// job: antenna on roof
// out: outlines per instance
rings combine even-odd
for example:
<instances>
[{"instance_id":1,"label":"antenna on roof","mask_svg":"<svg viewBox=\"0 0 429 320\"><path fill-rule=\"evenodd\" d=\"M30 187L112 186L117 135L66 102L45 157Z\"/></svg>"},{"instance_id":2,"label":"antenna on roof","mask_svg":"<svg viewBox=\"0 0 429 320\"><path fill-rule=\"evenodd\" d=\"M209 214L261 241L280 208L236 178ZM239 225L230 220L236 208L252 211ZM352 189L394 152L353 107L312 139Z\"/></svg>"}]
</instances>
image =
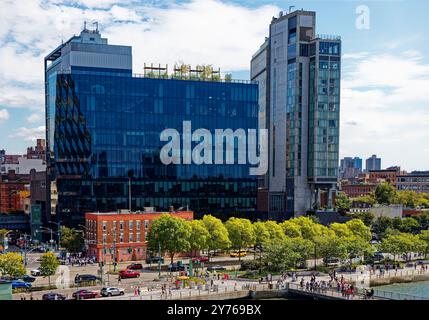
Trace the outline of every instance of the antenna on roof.
<instances>
[{"instance_id":1,"label":"antenna on roof","mask_svg":"<svg viewBox=\"0 0 429 320\"><path fill-rule=\"evenodd\" d=\"M94 30L97 34L98 32L98 22L96 21L92 23L94 24L93 25L97 26L96 27L96 29Z\"/></svg>"},{"instance_id":2,"label":"antenna on roof","mask_svg":"<svg viewBox=\"0 0 429 320\"><path fill-rule=\"evenodd\" d=\"M84 22L84 29L82 30L86 31L87 22L85 20Z\"/></svg>"}]
</instances>

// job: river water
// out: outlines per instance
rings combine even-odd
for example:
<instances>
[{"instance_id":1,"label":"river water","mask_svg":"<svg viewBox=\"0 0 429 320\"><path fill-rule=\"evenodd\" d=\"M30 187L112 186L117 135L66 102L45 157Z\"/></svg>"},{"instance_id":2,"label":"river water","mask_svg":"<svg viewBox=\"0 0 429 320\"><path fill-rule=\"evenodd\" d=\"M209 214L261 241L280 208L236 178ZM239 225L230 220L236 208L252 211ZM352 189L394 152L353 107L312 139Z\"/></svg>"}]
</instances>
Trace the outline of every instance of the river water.
<instances>
[{"instance_id":1,"label":"river water","mask_svg":"<svg viewBox=\"0 0 429 320\"><path fill-rule=\"evenodd\" d=\"M415 296L429 299L429 281L421 281L423 282L401 283L393 284L389 285L381 286L374 287L374 290L380 290L390 292Z\"/></svg>"}]
</instances>

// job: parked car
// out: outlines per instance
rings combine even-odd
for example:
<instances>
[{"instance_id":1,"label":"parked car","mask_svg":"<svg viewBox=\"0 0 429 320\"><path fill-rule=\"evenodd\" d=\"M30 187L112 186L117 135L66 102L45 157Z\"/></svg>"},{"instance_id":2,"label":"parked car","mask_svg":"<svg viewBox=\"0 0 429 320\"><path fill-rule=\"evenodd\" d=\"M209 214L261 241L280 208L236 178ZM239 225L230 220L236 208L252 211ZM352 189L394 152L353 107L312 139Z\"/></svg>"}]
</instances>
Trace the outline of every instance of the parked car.
<instances>
[{"instance_id":1,"label":"parked car","mask_svg":"<svg viewBox=\"0 0 429 320\"><path fill-rule=\"evenodd\" d=\"M196 263L207 262L209 261L209 258L207 257L196 257L192 259L192 262Z\"/></svg>"},{"instance_id":2,"label":"parked car","mask_svg":"<svg viewBox=\"0 0 429 320\"><path fill-rule=\"evenodd\" d=\"M26 282L33 282L37 279L36 278L29 275L24 275L24 276L20 278L22 280Z\"/></svg>"},{"instance_id":3,"label":"parked car","mask_svg":"<svg viewBox=\"0 0 429 320\"><path fill-rule=\"evenodd\" d=\"M105 287L101 289L100 294L104 297L114 296L123 295L125 294L124 289L120 288L112 287Z\"/></svg>"},{"instance_id":4,"label":"parked car","mask_svg":"<svg viewBox=\"0 0 429 320\"><path fill-rule=\"evenodd\" d=\"M87 299L96 298L98 294L97 292L91 291L85 289L77 291L72 294L72 297L76 299Z\"/></svg>"},{"instance_id":5,"label":"parked car","mask_svg":"<svg viewBox=\"0 0 429 320\"><path fill-rule=\"evenodd\" d=\"M78 275L78 273L75 277L75 283L77 284L87 282L92 282L98 280L98 279L99 278L94 275L88 274Z\"/></svg>"},{"instance_id":6,"label":"parked car","mask_svg":"<svg viewBox=\"0 0 429 320\"><path fill-rule=\"evenodd\" d=\"M128 267L127 265L127 269L132 270L139 270L143 269L143 265L140 263L134 263L130 264Z\"/></svg>"},{"instance_id":7,"label":"parked car","mask_svg":"<svg viewBox=\"0 0 429 320\"><path fill-rule=\"evenodd\" d=\"M384 260L385 257L384 256L381 252L374 252L373 260L376 262Z\"/></svg>"},{"instance_id":8,"label":"parked car","mask_svg":"<svg viewBox=\"0 0 429 320\"><path fill-rule=\"evenodd\" d=\"M337 267L341 265L340 260L336 258L326 258L328 259L323 259L324 263L328 266L333 266Z\"/></svg>"},{"instance_id":9,"label":"parked car","mask_svg":"<svg viewBox=\"0 0 429 320\"><path fill-rule=\"evenodd\" d=\"M30 274L33 276L38 277L36 276L41 276L42 274L40 270L38 269L34 269L30 271Z\"/></svg>"},{"instance_id":10,"label":"parked car","mask_svg":"<svg viewBox=\"0 0 429 320\"><path fill-rule=\"evenodd\" d=\"M247 252L245 251L231 251L230 253L230 257L245 257L247 254Z\"/></svg>"},{"instance_id":11,"label":"parked car","mask_svg":"<svg viewBox=\"0 0 429 320\"><path fill-rule=\"evenodd\" d=\"M119 272L119 275L121 279L130 278L136 278L140 277L140 273L136 271L127 269Z\"/></svg>"},{"instance_id":12,"label":"parked car","mask_svg":"<svg viewBox=\"0 0 429 320\"><path fill-rule=\"evenodd\" d=\"M33 286L32 285L31 283L20 280L13 280L12 283L12 289L22 288L29 289Z\"/></svg>"},{"instance_id":13,"label":"parked car","mask_svg":"<svg viewBox=\"0 0 429 320\"><path fill-rule=\"evenodd\" d=\"M168 268L170 272L183 271L185 270L185 265L181 263L172 263L174 264L170 264Z\"/></svg>"},{"instance_id":14,"label":"parked car","mask_svg":"<svg viewBox=\"0 0 429 320\"><path fill-rule=\"evenodd\" d=\"M227 269L223 266L219 265L215 265L207 267L207 271L220 271L225 270Z\"/></svg>"},{"instance_id":15,"label":"parked car","mask_svg":"<svg viewBox=\"0 0 429 320\"><path fill-rule=\"evenodd\" d=\"M146 263L149 264L155 263L159 263L160 260L161 264L164 264L164 258L160 257L149 257L147 258L146 259Z\"/></svg>"},{"instance_id":16,"label":"parked car","mask_svg":"<svg viewBox=\"0 0 429 320\"><path fill-rule=\"evenodd\" d=\"M62 294L58 293L50 292L52 293L48 293L44 294L43 293L42 300L50 300L48 301L57 300L65 300L66 298L66 296Z\"/></svg>"}]
</instances>

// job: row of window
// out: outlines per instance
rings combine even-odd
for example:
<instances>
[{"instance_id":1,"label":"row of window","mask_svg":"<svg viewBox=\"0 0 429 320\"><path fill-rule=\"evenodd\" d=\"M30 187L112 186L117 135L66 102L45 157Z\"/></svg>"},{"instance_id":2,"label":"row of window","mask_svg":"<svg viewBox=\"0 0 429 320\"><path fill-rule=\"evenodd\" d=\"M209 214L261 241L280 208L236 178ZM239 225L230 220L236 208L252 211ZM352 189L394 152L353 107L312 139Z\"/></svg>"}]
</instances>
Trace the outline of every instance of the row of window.
<instances>
[{"instance_id":1,"label":"row of window","mask_svg":"<svg viewBox=\"0 0 429 320\"><path fill-rule=\"evenodd\" d=\"M135 220L135 229L139 231L142 223L144 224L144 229L148 230L150 224L149 220ZM134 226L134 220L129 220L128 223L128 230L133 230ZM103 221L102 223L102 227L103 231L107 231L107 226L108 222L107 221ZM122 221L119 221L119 230L124 230L124 221L120 220ZM117 228L117 221L114 220L112 223L112 230L116 230Z\"/></svg>"},{"instance_id":2,"label":"row of window","mask_svg":"<svg viewBox=\"0 0 429 320\"><path fill-rule=\"evenodd\" d=\"M144 235L144 239L141 239L141 233L139 232L137 232L134 238L134 233L129 233L128 236L128 243L137 242L135 243L146 241L148 234L148 232L145 232ZM119 237L118 237L114 240L119 240L119 243L124 243L124 233L119 233ZM103 244L107 244L107 234L103 234Z\"/></svg>"}]
</instances>

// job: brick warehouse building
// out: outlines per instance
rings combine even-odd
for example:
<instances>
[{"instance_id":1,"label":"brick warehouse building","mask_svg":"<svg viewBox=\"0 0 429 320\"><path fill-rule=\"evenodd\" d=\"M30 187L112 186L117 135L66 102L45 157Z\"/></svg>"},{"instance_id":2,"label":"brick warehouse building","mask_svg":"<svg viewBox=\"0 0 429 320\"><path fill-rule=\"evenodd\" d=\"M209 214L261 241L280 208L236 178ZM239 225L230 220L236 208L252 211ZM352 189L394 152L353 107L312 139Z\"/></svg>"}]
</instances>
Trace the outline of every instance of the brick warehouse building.
<instances>
[{"instance_id":1,"label":"brick warehouse building","mask_svg":"<svg viewBox=\"0 0 429 320\"><path fill-rule=\"evenodd\" d=\"M146 259L147 253L147 237L152 221L158 218L163 214L168 214L188 220L192 220L194 216L193 211L184 211L156 212L151 208L146 208L145 211L130 212L127 210L120 210L116 212L90 213L85 213L86 227L86 239L88 246L88 254L95 257L97 262L103 261L107 263L114 261L120 262L125 261L133 261Z\"/></svg>"}]
</instances>

